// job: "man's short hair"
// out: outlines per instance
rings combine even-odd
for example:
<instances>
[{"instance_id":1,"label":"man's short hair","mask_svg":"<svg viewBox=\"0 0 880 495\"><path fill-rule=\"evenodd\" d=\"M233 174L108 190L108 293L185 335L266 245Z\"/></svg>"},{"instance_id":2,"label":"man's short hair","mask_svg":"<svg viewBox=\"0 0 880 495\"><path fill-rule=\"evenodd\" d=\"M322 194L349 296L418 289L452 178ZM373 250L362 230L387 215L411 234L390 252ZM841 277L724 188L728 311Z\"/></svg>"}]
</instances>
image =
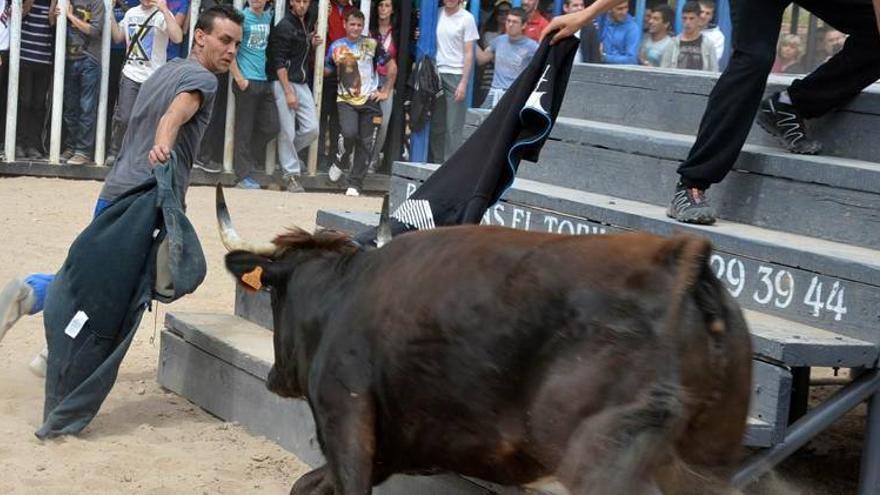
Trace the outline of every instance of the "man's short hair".
<instances>
[{"instance_id":1,"label":"man's short hair","mask_svg":"<svg viewBox=\"0 0 880 495\"><path fill-rule=\"evenodd\" d=\"M661 15L662 22L663 22L669 25L670 29L674 26L674 19L675 15L673 9L667 4L658 4L653 7L652 11Z\"/></svg>"},{"instance_id":2,"label":"man's short hair","mask_svg":"<svg viewBox=\"0 0 880 495\"><path fill-rule=\"evenodd\" d=\"M364 13L357 9L350 9L345 15L344 19L346 23L349 22L350 18L354 17L361 20L364 23L365 19Z\"/></svg>"},{"instance_id":3,"label":"man's short hair","mask_svg":"<svg viewBox=\"0 0 880 495\"><path fill-rule=\"evenodd\" d=\"M682 13L688 13L695 14L699 16L701 13L701 7L699 2L695 0L690 0L685 4L683 8Z\"/></svg>"},{"instance_id":4,"label":"man's short hair","mask_svg":"<svg viewBox=\"0 0 880 495\"><path fill-rule=\"evenodd\" d=\"M698 0L699 5L703 7L708 9L712 9L714 12L716 9L716 4L715 0Z\"/></svg>"},{"instance_id":5,"label":"man's short hair","mask_svg":"<svg viewBox=\"0 0 880 495\"><path fill-rule=\"evenodd\" d=\"M524 25L527 21L528 15L523 8L519 7L515 7L510 10L507 17L514 16L519 18Z\"/></svg>"},{"instance_id":6,"label":"man's short hair","mask_svg":"<svg viewBox=\"0 0 880 495\"><path fill-rule=\"evenodd\" d=\"M232 6L223 4L218 4L207 9L199 15L195 28L209 34L212 32L215 19L222 18L228 19L239 26L243 25L244 19L243 15Z\"/></svg>"}]
</instances>

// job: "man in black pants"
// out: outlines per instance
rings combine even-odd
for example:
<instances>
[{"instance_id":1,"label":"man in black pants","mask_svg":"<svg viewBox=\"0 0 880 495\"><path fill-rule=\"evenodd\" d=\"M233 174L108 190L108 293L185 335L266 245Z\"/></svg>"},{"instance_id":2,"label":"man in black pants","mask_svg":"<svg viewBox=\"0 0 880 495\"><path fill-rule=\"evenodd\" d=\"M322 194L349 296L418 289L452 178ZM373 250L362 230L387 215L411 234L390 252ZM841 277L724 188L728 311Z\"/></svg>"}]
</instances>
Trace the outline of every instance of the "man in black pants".
<instances>
[{"instance_id":1,"label":"man in black pants","mask_svg":"<svg viewBox=\"0 0 880 495\"><path fill-rule=\"evenodd\" d=\"M727 67L711 92L695 143L688 157L679 168L680 179L667 214L684 223L714 224L716 214L706 198L706 190L713 184L720 182L733 166L744 144L756 114L760 126L778 138L790 152L802 154L815 154L821 152L821 144L807 136L804 119L820 117L857 95L860 91L880 78L880 0L798 0L794 2L849 36L843 49L803 79L794 81L788 89L761 101L773 62L783 13L792 0L741 0L732 2L734 17L733 54ZM544 31L544 35L555 29L562 29L553 39L569 36L583 25L623 0L599 0L583 11L556 18Z\"/></svg>"}]
</instances>

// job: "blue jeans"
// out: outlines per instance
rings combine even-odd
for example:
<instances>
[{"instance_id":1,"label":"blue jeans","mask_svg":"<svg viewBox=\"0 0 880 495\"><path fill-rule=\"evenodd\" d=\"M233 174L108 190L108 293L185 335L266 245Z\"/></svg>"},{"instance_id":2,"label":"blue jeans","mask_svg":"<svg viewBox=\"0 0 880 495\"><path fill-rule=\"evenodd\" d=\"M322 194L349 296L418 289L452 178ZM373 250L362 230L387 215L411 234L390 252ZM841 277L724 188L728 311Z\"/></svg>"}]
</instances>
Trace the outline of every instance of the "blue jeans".
<instances>
[{"instance_id":1,"label":"blue jeans","mask_svg":"<svg viewBox=\"0 0 880 495\"><path fill-rule=\"evenodd\" d=\"M37 314L43 310L48 286L51 284L55 277L55 274L35 273L29 275L25 278L25 282L33 288L35 296L35 302L29 314ZM110 203L110 201L98 198L93 214L93 219L97 217Z\"/></svg>"},{"instance_id":2,"label":"blue jeans","mask_svg":"<svg viewBox=\"0 0 880 495\"><path fill-rule=\"evenodd\" d=\"M64 89L63 119L67 132L67 148L91 157L95 146L95 131L96 125L98 96L101 70L99 64L86 55L85 57L75 60L68 60L65 72Z\"/></svg>"}]
</instances>

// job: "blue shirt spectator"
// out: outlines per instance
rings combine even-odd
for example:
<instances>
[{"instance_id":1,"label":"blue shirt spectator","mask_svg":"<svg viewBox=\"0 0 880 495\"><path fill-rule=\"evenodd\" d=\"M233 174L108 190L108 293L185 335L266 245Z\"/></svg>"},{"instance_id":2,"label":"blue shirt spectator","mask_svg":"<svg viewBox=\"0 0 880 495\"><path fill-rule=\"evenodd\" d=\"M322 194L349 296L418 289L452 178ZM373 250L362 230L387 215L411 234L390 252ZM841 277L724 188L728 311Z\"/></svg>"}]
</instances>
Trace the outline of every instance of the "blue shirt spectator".
<instances>
[{"instance_id":1,"label":"blue shirt spectator","mask_svg":"<svg viewBox=\"0 0 880 495\"><path fill-rule=\"evenodd\" d=\"M186 17L188 12L190 3L189 0L167 0L167 6L177 20L180 22ZM174 43L169 41L167 49L167 59L168 61L181 56L181 43ZM188 35L185 28L184 30L185 36Z\"/></svg>"},{"instance_id":2,"label":"blue shirt spectator","mask_svg":"<svg viewBox=\"0 0 880 495\"><path fill-rule=\"evenodd\" d=\"M600 37L603 49L603 62L610 64L638 64L638 51L641 38L641 28L639 24L628 12L628 5L624 3L614 8L600 19Z\"/></svg>"}]
</instances>

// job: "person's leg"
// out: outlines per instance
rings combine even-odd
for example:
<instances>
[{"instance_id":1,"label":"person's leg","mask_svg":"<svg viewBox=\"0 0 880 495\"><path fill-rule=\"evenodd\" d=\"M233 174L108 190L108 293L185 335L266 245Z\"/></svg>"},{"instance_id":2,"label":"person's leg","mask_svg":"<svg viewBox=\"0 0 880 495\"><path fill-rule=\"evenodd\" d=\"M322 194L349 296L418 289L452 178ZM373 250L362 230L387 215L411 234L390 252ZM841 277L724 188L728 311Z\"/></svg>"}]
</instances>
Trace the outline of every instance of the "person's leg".
<instances>
[{"instance_id":1,"label":"person's leg","mask_svg":"<svg viewBox=\"0 0 880 495\"><path fill-rule=\"evenodd\" d=\"M299 104L296 113L296 120L298 129L294 143L294 147L297 152L301 151L312 144L318 137L319 130L315 102L312 93L307 84L293 84Z\"/></svg>"},{"instance_id":2,"label":"person's leg","mask_svg":"<svg viewBox=\"0 0 880 495\"><path fill-rule=\"evenodd\" d=\"M80 106L79 102L80 94L80 61L76 60L68 60L65 69L65 76L63 95L63 121L67 136L65 149L73 151L80 146L79 139L80 132L79 127L79 118Z\"/></svg>"},{"instance_id":3,"label":"person's leg","mask_svg":"<svg viewBox=\"0 0 880 495\"><path fill-rule=\"evenodd\" d=\"M249 177L254 171L252 148L252 139L256 113L255 108L259 101L255 96L256 92L251 84L242 92L233 81L233 92L235 99L234 154L234 171L239 181Z\"/></svg>"},{"instance_id":4,"label":"person's leg","mask_svg":"<svg viewBox=\"0 0 880 495\"><path fill-rule=\"evenodd\" d=\"M745 142L758 109L775 56L777 39L783 12L789 0L742 0L737 3L737 19L743 20L735 25L733 53L728 65L710 94L695 142L687 158L678 169L681 179L667 214L680 221L696 223L713 223L715 214L703 193L711 184L720 182L733 166Z\"/></svg>"},{"instance_id":5,"label":"person's leg","mask_svg":"<svg viewBox=\"0 0 880 495\"><path fill-rule=\"evenodd\" d=\"M113 114L113 125L108 157L116 157L120 149L124 135L127 129L133 107L141 86L142 85L128 78L123 75L120 80L119 88L116 107Z\"/></svg>"},{"instance_id":6,"label":"person's leg","mask_svg":"<svg viewBox=\"0 0 880 495\"><path fill-rule=\"evenodd\" d=\"M279 127L279 117L272 88L272 83L267 81L256 81L255 108L255 114L254 125L252 154L255 166L264 167L269 142L278 135Z\"/></svg>"},{"instance_id":7,"label":"person's leg","mask_svg":"<svg viewBox=\"0 0 880 495\"><path fill-rule=\"evenodd\" d=\"M388 98L379 104L382 115L382 123L380 127L374 148L374 151L369 163L369 168L375 171L379 166L378 163L379 156L384 146L393 106L394 91L391 91Z\"/></svg>"},{"instance_id":8,"label":"person's leg","mask_svg":"<svg viewBox=\"0 0 880 495\"><path fill-rule=\"evenodd\" d=\"M359 191L363 188L363 181L368 169L369 161L375 138L376 139L381 121L375 122L376 117L381 118L381 111L378 104L372 100L357 108L357 121L358 129L356 138L352 171L349 178L349 185Z\"/></svg>"},{"instance_id":9,"label":"person's leg","mask_svg":"<svg viewBox=\"0 0 880 495\"><path fill-rule=\"evenodd\" d=\"M454 100L454 92L461 80L461 75L444 75L450 77L449 86L453 88L449 99L447 99L447 135L445 155L447 159L459 148L463 141L463 131L467 108L466 100L459 102Z\"/></svg>"},{"instance_id":10,"label":"person's leg","mask_svg":"<svg viewBox=\"0 0 880 495\"><path fill-rule=\"evenodd\" d=\"M35 147L38 137L34 133L34 121L35 123L34 106L35 94L37 90L37 73L34 66L39 64L35 64L26 61L22 61L20 66L18 87L18 92L19 100L18 104L17 133L17 145L25 150ZM16 157L19 159L30 157Z\"/></svg>"},{"instance_id":11,"label":"person's leg","mask_svg":"<svg viewBox=\"0 0 880 495\"><path fill-rule=\"evenodd\" d=\"M95 132L96 128L98 95L100 83L100 75L101 71L98 63L87 57L83 61L83 69L81 75L80 116L80 121L79 125L81 130L80 148L74 150L89 159L93 158L95 149Z\"/></svg>"},{"instance_id":12,"label":"person's leg","mask_svg":"<svg viewBox=\"0 0 880 495\"><path fill-rule=\"evenodd\" d=\"M440 80L444 95L434 101L434 108L431 117L428 161L432 163L442 163L445 159L446 142L448 138L447 133L447 123L448 101L447 94L449 90L447 86L447 80L444 74L441 74Z\"/></svg>"},{"instance_id":13,"label":"person's leg","mask_svg":"<svg viewBox=\"0 0 880 495\"><path fill-rule=\"evenodd\" d=\"M296 110L290 108L287 104L286 96L281 84L278 80L272 83L273 94L279 121L279 131L277 137L277 146L280 165L285 176L292 175L299 175L301 172L301 165L297 155L294 146L296 135Z\"/></svg>"},{"instance_id":14,"label":"person's leg","mask_svg":"<svg viewBox=\"0 0 880 495\"><path fill-rule=\"evenodd\" d=\"M871 0L851 0L846 2L822 0L798 0L797 3L840 31L849 35L842 50L803 79L794 80L788 91L794 106L803 118L816 118L843 104L861 92L864 88L880 79L880 38Z\"/></svg>"},{"instance_id":15,"label":"person's leg","mask_svg":"<svg viewBox=\"0 0 880 495\"><path fill-rule=\"evenodd\" d=\"M358 113L354 107L347 103L337 102L339 121L341 134L344 140L346 149L352 149L355 145L354 141L358 138L359 123L358 120Z\"/></svg>"}]
</instances>

